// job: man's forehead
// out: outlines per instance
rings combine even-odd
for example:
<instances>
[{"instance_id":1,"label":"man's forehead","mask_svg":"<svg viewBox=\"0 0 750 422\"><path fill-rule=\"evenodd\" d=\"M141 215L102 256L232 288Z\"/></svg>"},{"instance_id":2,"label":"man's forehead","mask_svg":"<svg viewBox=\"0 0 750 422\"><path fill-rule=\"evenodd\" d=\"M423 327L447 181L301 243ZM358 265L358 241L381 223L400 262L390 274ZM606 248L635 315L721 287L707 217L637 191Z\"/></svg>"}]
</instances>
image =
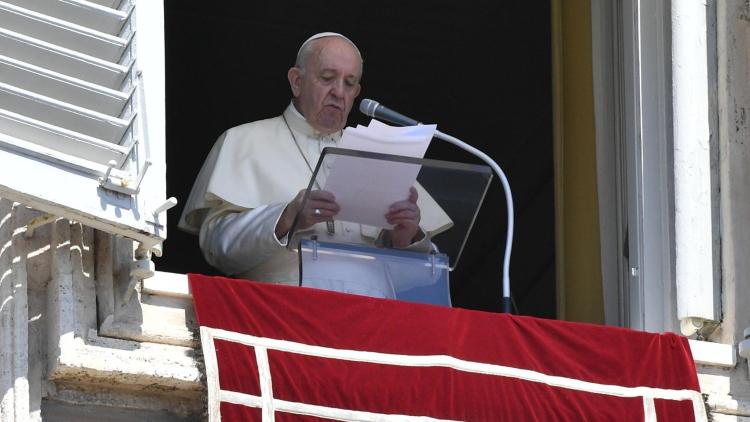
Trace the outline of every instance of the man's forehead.
<instances>
[{"instance_id":1,"label":"man's forehead","mask_svg":"<svg viewBox=\"0 0 750 422\"><path fill-rule=\"evenodd\" d=\"M324 56L329 56L332 58L341 59L343 55L346 58L350 58L356 62L360 62L360 57L355 47L346 41L341 39L333 38L324 38L316 41L316 43L312 47L312 55L321 57Z\"/></svg>"},{"instance_id":2,"label":"man's forehead","mask_svg":"<svg viewBox=\"0 0 750 422\"><path fill-rule=\"evenodd\" d=\"M342 44L334 45L330 42L315 46L309 58L309 63L318 68L318 72L328 72L345 73L350 74L355 77L359 77L362 63L354 49L347 45ZM338 48L343 46L345 48Z\"/></svg>"},{"instance_id":3,"label":"man's forehead","mask_svg":"<svg viewBox=\"0 0 750 422\"><path fill-rule=\"evenodd\" d=\"M305 67L312 65L316 67L318 71L322 68L330 66L337 69L344 67L351 67L356 70L350 71L358 77L361 76L363 65L361 53L354 43L348 38L341 34L332 32L321 32L310 37L301 45L295 62L298 66Z\"/></svg>"}]
</instances>

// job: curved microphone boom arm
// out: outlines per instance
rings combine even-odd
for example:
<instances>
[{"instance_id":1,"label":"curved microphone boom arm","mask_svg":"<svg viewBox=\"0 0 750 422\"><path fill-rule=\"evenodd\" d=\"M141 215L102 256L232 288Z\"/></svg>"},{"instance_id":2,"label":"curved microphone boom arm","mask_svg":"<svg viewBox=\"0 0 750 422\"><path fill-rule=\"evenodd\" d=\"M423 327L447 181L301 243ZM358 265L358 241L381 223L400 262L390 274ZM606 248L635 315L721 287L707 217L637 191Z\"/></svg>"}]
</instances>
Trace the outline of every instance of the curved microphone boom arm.
<instances>
[{"instance_id":1,"label":"curved microphone boom arm","mask_svg":"<svg viewBox=\"0 0 750 422\"><path fill-rule=\"evenodd\" d=\"M440 139L448 142L460 148L481 159L492 168L499 178L504 190L506 201L508 222L505 251L503 263L503 285L502 312L510 313L511 310L509 267L512 245L514 222L514 216L513 203L510 186L504 173L497 163L484 153L459 139L436 130L434 136ZM422 123L389 109L370 99L363 99L360 104L360 111L368 116L388 121L403 126L417 125Z\"/></svg>"}]
</instances>

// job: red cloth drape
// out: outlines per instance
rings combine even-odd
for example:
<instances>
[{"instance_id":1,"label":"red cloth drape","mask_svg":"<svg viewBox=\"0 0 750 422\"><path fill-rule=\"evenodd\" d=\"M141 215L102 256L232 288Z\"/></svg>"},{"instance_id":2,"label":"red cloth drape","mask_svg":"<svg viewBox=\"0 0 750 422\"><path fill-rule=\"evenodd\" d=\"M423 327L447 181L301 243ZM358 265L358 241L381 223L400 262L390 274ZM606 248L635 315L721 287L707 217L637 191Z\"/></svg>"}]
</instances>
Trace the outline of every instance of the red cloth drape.
<instances>
[{"instance_id":1,"label":"red cloth drape","mask_svg":"<svg viewBox=\"0 0 750 422\"><path fill-rule=\"evenodd\" d=\"M634 387L699 391L695 367L686 338L669 333L656 334L618 328L432 306L301 288L189 274L199 326L267 339L284 340L303 347L318 346L337 351L365 351L402 356L405 364L410 356L444 356L467 365L488 364L493 368L526 369L536 379L483 373L483 369L447 367L438 363L415 366L361 361L357 358L333 358L268 348L266 355L272 390L264 397L288 403L301 403L326 408L352 410L378 415L425 416L438 419L482 421L641 421L646 413L643 397L621 397L632 393ZM214 341L219 389L257 397L263 396L255 346L218 337ZM666 399L657 397L653 402L658 421L694 421L694 403L687 399ZM260 408L224 401L220 405L222 420L261 420ZM277 409L275 420L330 420ZM576 380L617 389L615 395L575 387Z\"/></svg>"}]
</instances>

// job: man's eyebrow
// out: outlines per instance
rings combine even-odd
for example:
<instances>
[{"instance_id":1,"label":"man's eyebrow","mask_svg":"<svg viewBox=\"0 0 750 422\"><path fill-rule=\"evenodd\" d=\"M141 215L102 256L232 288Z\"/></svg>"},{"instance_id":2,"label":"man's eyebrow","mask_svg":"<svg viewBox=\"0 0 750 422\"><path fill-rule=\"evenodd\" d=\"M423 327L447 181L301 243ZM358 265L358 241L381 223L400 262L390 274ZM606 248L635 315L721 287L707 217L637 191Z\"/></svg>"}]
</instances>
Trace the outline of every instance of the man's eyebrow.
<instances>
[{"instance_id":1,"label":"man's eyebrow","mask_svg":"<svg viewBox=\"0 0 750 422\"><path fill-rule=\"evenodd\" d=\"M319 71L320 76L321 75L328 75L332 74L337 75L340 73L337 69L333 68L324 68ZM345 79L350 80L358 81L360 78L360 76L355 74L346 74L344 77Z\"/></svg>"}]
</instances>

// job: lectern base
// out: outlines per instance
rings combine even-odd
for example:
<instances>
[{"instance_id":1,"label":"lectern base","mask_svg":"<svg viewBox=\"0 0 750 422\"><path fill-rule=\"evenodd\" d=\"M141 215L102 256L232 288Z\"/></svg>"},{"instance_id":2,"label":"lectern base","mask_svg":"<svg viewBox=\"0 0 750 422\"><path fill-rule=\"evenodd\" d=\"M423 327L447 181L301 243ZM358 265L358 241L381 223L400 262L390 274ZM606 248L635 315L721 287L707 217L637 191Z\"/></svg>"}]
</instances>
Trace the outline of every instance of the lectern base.
<instances>
[{"instance_id":1,"label":"lectern base","mask_svg":"<svg viewBox=\"0 0 750 422\"><path fill-rule=\"evenodd\" d=\"M330 290L373 297L388 298L413 302L445 306L451 307L449 284L448 258L445 254L435 253L421 253L409 251L324 242L304 239L300 244L300 286Z\"/></svg>"}]
</instances>

